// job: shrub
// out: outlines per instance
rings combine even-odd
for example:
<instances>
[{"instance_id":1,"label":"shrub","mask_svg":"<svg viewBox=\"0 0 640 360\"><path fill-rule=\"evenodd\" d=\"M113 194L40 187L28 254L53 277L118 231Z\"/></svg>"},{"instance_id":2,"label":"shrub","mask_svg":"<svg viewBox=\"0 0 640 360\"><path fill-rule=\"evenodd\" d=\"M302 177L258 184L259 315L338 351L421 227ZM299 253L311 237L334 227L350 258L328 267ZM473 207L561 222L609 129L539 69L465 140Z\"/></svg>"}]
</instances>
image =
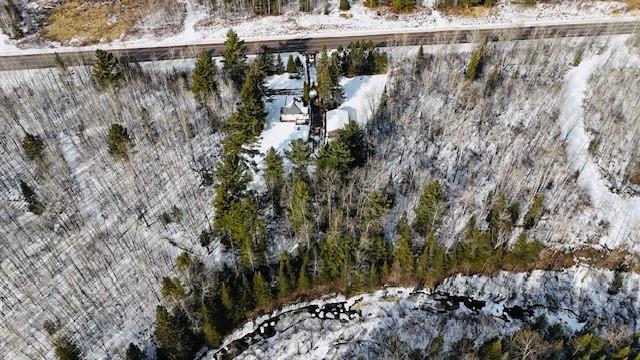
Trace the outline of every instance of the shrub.
<instances>
[{"instance_id":1,"label":"shrub","mask_svg":"<svg viewBox=\"0 0 640 360\"><path fill-rule=\"evenodd\" d=\"M59 360L79 360L83 358L81 351L74 341L70 338L65 336L59 338L54 341L54 351L56 355Z\"/></svg>"},{"instance_id":2,"label":"shrub","mask_svg":"<svg viewBox=\"0 0 640 360\"><path fill-rule=\"evenodd\" d=\"M486 40L479 44L472 53L465 73L465 78L472 81L478 78L478 77L481 72L484 60L485 54Z\"/></svg>"},{"instance_id":3,"label":"shrub","mask_svg":"<svg viewBox=\"0 0 640 360\"><path fill-rule=\"evenodd\" d=\"M599 137L595 137L595 138L591 140L588 147L588 151L592 156L596 155L598 151L601 144L601 138Z\"/></svg>"},{"instance_id":4,"label":"shrub","mask_svg":"<svg viewBox=\"0 0 640 360\"><path fill-rule=\"evenodd\" d=\"M45 208L38 199L36 194L32 188L28 184L21 179L19 182L20 189L24 199L28 205L28 210L34 214L39 215L43 213Z\"/></svg>"},{"instance_id":5,"label":"shrub","mask_svg":"<svg viewBox=\"0 0 640 360\"><path fill-rule=\"evenodd\" d=\"M339 10L342 11L346 11L350 10L350 5L348 0L340 0L339 6Z\"/></svg>"},{"instance_id":6,"label":"shrub","mask_svg":"<svg viewBox=\"0 0 640 360\"><path fill-rule=\"evenodd\" d=\"M42 153L44 146L43 142L39 136L30 134L26 132L22 142L22 147L25 154L29 160L41 159L43 155Z\"/></svg>"},{"instance_id":7,"label":"shrub","mask_svg":"<svg viewBox=\"0 0 640 360\"><path fill-rule=\"evenodd\" d=\"M122 126L118 124L112 124L108 132L108 137L107 141L108 145L108 152L114 157L124 159L128 159L127 151L131 141L127 129Z\"/></svg>"},{"instance_id":8,"label":"shrub","mask_svg":"<svg viewBox=\"0 0 640 360\"><path fill-rule=\"evenodd\" d=\"M541 214L543 209L543 205L544 197L542 194L537 194L534 199L532 204L527 212L524 217L524 226L526 230L533 228L539 218Z\"/></svg>"},{"instance_id":9,"label":"shrub","mask_svg":"<svg viewBox=\"0 0 640 360\"><path fill-rule=\"evenodd\" d=\"M408 12L413 11L416 5L416 1L414 0L392 0L391 3L391 8L396 12Z\"/></svg>"},{"instance_id":10,"label":"shrub","mask_svg":"<svg viewBox=\"0 0 640 360\"><path fill-rule=\"evenodd\" d=\"M95 62L92 69L95 80L101 87L117 86L122 76L118 61L111 53L99 49L95 51Z\"/></svg>"},{"instance_id":11,"label":"shrub","mask_svg":"<svg viewBox=\"0 0 640 360\"><path fill-rule=\"evenodd\" d=\"M616 272L610 285L608 292L611 295L617 295L622 287L624 278L622 273L620 272Z\"/></svg>"}]
</instances>

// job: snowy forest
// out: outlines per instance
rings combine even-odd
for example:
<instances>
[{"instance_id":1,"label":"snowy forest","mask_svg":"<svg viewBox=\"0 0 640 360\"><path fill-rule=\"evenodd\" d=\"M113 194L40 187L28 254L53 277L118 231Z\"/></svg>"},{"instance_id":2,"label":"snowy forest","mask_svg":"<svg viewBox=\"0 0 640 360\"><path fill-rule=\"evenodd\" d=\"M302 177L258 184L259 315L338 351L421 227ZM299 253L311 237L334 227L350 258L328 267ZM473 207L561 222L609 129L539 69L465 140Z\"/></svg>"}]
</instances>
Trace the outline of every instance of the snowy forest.
<instances>
[{"instance_id":1,"label":"snowy forest","mask_svg":"<svg viewBox=\"0 0 640 360\"><path fill-rule=\"evenodd\" d=\"M488 41L478 38L474 43L376 49L371 42L359 42L313 54L273 54L267 47L253 57L237 33L228 31L222 58L202 51L196 59L140 63L125 63L108 51L96 50L94 65L68 66L60 59L57 68L0 73L1 164L0 259L0 355L13 359L172 359L260 357L415 358L636 358L640 353L636 320L640 306L638 264L640 221L640 53L638 36ZM473 311L497 304L501 293L509 300L508 325L446 307L439 317L406 308L409 301L424 307L445 294ZM274 146L263 150L267 132L282 127L271 115L280 111L280 99L298 95L311 114L310 125L291 125ZM305 305L327 310L298 326L262 328L260 318L290 324ZM323 130L332 110L348 112L349 121L332 138ZM391 320L371 324L365 318L372 306ZM331 336L343 327L351 332L348 341ZM345 298L342 311L331 307L336 296ZM364 91L381 83L378 98ZM425 292L383 293L398 288ZM465 320L476 328L464 337ZM284 336L294 327L298 338ZM525 287L520 276L532 276ZM398 330L410 323L414 331ZM519 298L522 287L530 298Z\"/></svg>"}]
</instances>

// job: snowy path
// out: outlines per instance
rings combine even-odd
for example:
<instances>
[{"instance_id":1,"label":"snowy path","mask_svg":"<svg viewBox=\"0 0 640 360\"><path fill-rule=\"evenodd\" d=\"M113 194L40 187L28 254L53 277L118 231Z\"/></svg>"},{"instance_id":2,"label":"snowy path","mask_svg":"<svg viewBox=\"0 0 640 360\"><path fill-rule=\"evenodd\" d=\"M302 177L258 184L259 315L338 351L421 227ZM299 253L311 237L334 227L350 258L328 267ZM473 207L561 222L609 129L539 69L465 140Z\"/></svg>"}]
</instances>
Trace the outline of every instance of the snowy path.
<instances>
[{"instance_id":1,"label":"snowy path","mask_svg":"<svg viewBox=\"0 0 640 360\"><path fill-rule=\"evenodd\" d=\"M616 52L617 49L625 48L622 39L616 39L612 45L603 53L582 61L579 65L568 72L565 79L565 93L559 119L561 134L564 139L567 156L573 169L579 173L578 184L588 195L593 207L599 210L599 217L609 223L609 233L604 237L600 239L600 245L610 248L619 248L625 245L631 250L640 252L640 242L635 236L640 230L640 197L625 197L612 193L605 183L599 169L595 163L588 150L591 139L585 130L583 101L584 102L590 76L600 67L609 62L616 66L638 66L638 58L633 56L626 51Z\"/></svg>"}]
</instances>

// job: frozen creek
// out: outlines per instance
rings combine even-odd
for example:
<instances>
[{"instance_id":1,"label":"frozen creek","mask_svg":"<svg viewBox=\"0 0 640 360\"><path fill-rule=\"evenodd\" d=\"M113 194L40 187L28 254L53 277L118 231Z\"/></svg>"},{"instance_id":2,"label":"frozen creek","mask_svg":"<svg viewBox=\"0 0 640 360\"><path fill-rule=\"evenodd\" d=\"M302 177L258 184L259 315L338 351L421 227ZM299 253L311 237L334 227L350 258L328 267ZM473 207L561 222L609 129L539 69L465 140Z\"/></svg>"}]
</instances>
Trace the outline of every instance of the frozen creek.
<instances>
[{"instance_id":1,"label":"frozen creek","mask_svg":"<svg viewBox=\"0 0 640 360\"><path fill-rule=\"evenodd\" d=\"M433 289L388 288L372 293L346 298L340 296L308 303L293 305L249 323L229 336L221 349L209 352L204 359L257 358L349 358L358 354L379 355L384 342L392 335L413 347L422 349L441 333L447 346L462 338L471 338L478 345L488 338L507 336L528 324L533 324L544 318L548 324L562 324L568 331L577 332L595 320L608 325L626 326L637 331L638 325L640 275L633 273L626 274L620 292L612 296L608 291L613 275L612 271L579 266L562 271L535 271L528 273L514 273L502 272L493 277L459 275L448 279Z\"/></svg>"}]
</instances>

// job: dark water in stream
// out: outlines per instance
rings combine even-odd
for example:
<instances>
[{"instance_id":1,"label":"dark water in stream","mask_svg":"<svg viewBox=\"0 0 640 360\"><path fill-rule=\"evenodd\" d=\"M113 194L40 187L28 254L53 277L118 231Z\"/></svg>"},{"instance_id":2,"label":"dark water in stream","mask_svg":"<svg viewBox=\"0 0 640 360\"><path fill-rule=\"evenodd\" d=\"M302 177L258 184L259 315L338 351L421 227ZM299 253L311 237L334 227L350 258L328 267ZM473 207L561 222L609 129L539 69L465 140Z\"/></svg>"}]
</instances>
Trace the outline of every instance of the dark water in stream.
<instances>
[{"instance_id":1,"label":"dark water in stream","mask_svg":"<svg viewBox=\"0 0 640 360\"><path fill-rule=\"evenodd\" d=\"M362 316L361 312L353 308L363 299L359 298L349 307L345 301L328 303L321 305L311 305L281 313L265 320L261 321L255 331L251 332L221 348L214 355L215 359L223 360L232 359L239 355L251 346L276 335L278 322L283 318L294 315L307 314L312 318L316 318L328 320L336 320L343 323L347 323ZM443 293L435 293L429 296L435 303L423 303L417 310L439 313L443 314L453 312L464 307L475 313L479 313L486 305L486 301L474 299L470 297L454 295ZM519 306L504 307L503 314L499 317L506 321L515 319L522 320L530 318L534 312L534 308L523 308ZM397 295L404 294L399 289Z\"/></svg>"}]
</instances>

